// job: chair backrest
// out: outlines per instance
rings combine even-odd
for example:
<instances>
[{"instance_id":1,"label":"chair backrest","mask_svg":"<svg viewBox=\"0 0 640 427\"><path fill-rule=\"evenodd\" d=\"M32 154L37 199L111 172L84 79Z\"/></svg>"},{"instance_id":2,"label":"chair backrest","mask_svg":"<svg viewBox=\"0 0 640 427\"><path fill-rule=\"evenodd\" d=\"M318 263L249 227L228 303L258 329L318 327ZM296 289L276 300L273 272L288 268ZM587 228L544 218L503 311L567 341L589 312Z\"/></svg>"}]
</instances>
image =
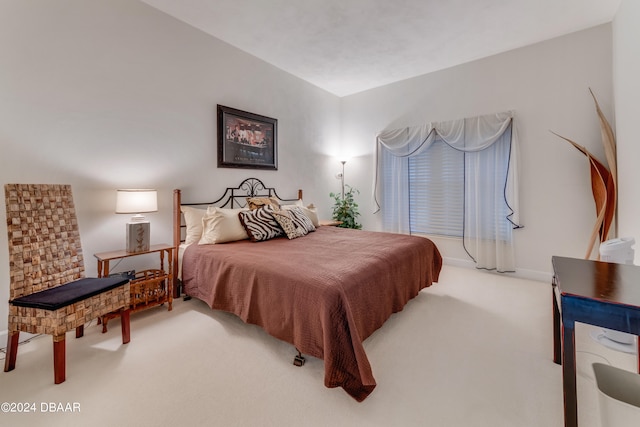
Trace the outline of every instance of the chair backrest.
<instances>
[{"instance_id":1,"label":"chair backrest","mask_svg":"<svg viewBox=\"0 0 640 427\"><path fill-rule=\"evenodd\" d=\"M5 193L10 269L10 299L12 299L57 286L84 277L84 267L81 243L71 189L71 185L31 184L5 184Z\"/></svg>"}]
</instances>

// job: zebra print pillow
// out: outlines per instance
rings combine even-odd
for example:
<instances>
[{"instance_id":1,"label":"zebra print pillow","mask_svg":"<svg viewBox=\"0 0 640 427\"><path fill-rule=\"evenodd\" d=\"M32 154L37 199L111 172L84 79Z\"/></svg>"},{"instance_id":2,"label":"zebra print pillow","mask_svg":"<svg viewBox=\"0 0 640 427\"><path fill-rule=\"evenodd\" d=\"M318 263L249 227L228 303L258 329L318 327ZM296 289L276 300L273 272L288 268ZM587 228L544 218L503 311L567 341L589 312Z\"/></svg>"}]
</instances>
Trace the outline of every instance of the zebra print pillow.
<instances>
[{"instance_id":1,"label":"zebra print pillow","mask_svg":"<svg viewBox=\"0 0 640 427\"><path fill-rule=\"evenodd\" d=\"M284 233L282 229L271 213L274 209L270 206L265 206L260 208L248 211L242 211L238 214L241 222L247 233L251 241L255 242L267 240L276 237L280 236Z\"/></svg>"},{"instance_id":2,"label":"zebra print pillow","mask_svg":"<svg viewBox=\"0 0 640 427\"><path fill-rule=\"evenodd\" d=\"M300 229L304 230L305 235L311 232L316 230L315 226L311 220L303 211L300 207L295 206L287 210L291 213L292 220L296 226Z\"/></svg>"}]
</instances>

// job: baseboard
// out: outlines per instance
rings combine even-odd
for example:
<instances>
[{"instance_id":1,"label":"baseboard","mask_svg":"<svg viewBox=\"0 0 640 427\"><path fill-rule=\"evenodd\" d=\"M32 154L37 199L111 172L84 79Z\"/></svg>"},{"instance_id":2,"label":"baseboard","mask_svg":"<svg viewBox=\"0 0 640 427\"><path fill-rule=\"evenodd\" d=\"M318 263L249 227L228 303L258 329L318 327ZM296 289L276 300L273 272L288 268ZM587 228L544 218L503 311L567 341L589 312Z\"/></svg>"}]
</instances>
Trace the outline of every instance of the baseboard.
<instances>
[{"instance_id":1,"label":"baseboard","mask_svg":"<svg viewBox=\"0 0 640 427\"><path fill-rule=\"evenodd\" d=\"M553 274L550 272L542 272L533 270L523 269L518 269L516 273L512 273L515 277L519 277L525 279L537 281L544 282L550 285L552 280Z\"/></svg>"},{"instance_id":2,"label":"baseboard","mask_svg":"<svg viewBox=\"0 0 640 427\"><path fill-rule=\"evenodd\" d=\"M552 277L552 273L526 269L516 268L516 272L512 273L499 273L487 270L481 270L491 274L498 274L530 280L543 282L547 283L551 283ZM466 268L475 269L475 263L470 260L455 258L443 257L443 264Z\"/></svg>"},{"instance_id":3,"label":"baseboard","mask_svg":"<svg viewBox=\"0 0 640 427\"><path fill-rule=\"evenodd\" d=\"M469 268L475 268L475 264L470 260L465 260L457 258L443 257L443 263L447 265L450 265L458 267Z\"/></svg>"}]
</instances>

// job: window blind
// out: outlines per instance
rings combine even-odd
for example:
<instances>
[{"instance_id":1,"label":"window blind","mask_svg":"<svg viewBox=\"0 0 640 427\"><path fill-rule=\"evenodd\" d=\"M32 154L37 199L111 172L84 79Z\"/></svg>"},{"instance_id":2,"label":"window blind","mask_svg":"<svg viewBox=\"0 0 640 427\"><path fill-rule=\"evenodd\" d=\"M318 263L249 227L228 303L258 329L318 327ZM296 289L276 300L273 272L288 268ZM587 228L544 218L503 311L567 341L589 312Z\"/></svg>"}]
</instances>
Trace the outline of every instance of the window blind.
<instances>
[{"instance_id":1,"label":"window blind","mask_svg":"<svg viewBox=\"0 0 640 427\"><path fill-rule=\"evenodd\" d=\"M419 233L457 237L463 237L464 205L464 185L465 159L464 152L456 150L444 143L441 139L437 139L429 148L422 153L409 158L408 172L409 184L409 203L410 229L412 233Z\"/></svg>"}]
</instances>

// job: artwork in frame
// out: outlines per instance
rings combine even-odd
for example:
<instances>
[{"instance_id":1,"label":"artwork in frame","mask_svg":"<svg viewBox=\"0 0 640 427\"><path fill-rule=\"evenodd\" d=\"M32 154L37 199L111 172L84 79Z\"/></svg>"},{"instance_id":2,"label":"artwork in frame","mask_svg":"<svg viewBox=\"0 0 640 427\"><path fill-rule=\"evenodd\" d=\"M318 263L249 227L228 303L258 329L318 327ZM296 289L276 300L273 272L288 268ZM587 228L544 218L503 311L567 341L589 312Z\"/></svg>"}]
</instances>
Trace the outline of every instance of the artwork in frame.
<instances>
[{"instance_id":1,"label":"artwork in frame","mask_svg":"<svg viewBox=\"0 0 640 427\"><path fill-rule=\"evenodd\" d=\"M275 119L252 113L218 105L217 109L218 131L218 167L264 169L277 170L277 119Z\"/></svg>"}]
</instances>

